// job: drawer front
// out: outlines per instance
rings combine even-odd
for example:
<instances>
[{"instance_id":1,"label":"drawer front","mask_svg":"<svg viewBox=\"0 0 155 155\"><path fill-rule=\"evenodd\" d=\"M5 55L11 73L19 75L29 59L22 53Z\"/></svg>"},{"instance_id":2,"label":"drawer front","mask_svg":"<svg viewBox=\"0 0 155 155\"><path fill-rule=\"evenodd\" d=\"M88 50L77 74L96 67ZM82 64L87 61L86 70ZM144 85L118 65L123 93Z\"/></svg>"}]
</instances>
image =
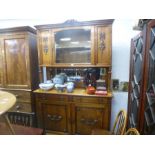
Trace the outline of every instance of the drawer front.
<instances>
[{"instance_id":1,"label":"drawer front","mask_svg":"<svg viewBox=\"0 0 155 155\"><path fill-rule=\"evenodd\" d=\"M18 102L8 111L14 111L27 112L32 112L31 105L32 104L26 103Z\"/></svg>"},{"instance_id":2,"label":"drawer front","mask_svg":"<svg viewBox=\"0 0 155 155\"><path fill-rule=\"evenodd\" d=\"M30 103L31 101L31 92L23 91L17 90L19 91L15 90L10 90L7 92L9 92L15 95L17 100L17 102L19 102Z\"/></svg>"},{"instance_id":3,"label":"drawer front","mask_svg":"<svg viewBox=\"0 0 155 155\"><path fill-rule=\"evenodd\" d=\"M49 130L63 132L68 132L67 123L67 107L66 105L52 104L47 104L43 105L43 112L44 126L46 130Z\"/></svg>"},{"instance_id":4,"label":"drawer front","mask_svg":"<svg viewBox=\"0 0 155 155\"><path fill-rule=\"evenodd\" d=\"M37 101L41 101L50 103L61 102L67 102L68 98L67 96L62 95L58 95L44 94L36 94L36 99Z\"/></svg>"},{"instance_id":5,"label":"drawer front","mask_svg":"<svg viewBox=\"0 0 155 155\"><path fill-rule=\"evenodd\" d=\"M78 103L82 103L80 102L85 103L108 103L108 99L107 98L99 97L82 97L74 96L73 98L73 102Z\"/></svg>"},{"instance_id":6,"label":"drawer front","mask_svg":"<svg viewBox=\"0 0 155 155\"><path fill-rule=\"evenodd\" d=\"M103 119L105 116L104 108L97 108L81 107L76 107L75 114L75 134L91 134L91 133L94 128L103 128Z\"/></svg>"}]
</instances>

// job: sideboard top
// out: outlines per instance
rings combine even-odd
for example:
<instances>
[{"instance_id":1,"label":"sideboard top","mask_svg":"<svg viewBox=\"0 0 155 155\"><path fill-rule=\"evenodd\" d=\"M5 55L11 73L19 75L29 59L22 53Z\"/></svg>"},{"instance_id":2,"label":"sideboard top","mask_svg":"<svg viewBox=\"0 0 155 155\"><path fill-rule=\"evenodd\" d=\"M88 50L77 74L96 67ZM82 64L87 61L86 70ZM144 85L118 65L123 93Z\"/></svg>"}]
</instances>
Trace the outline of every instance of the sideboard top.
<instances>
[{"instance_id":1,"label":"sideboard top","mask_svg":"<svg viewBox=\"0 0 155 155\"><path fill-rule=\"evenodd\" d=\"M33 26L38 29L39 31L39 29L43 29L58 28L69 27L80 26L84 26L99 25L111 25L113 23L114 19L107 19L105 20L96 20L88 21L84 21L80 22L82 21L72 20L68 20L63 23L54 24L38 25Z\"/></svg>"}]
</instances>

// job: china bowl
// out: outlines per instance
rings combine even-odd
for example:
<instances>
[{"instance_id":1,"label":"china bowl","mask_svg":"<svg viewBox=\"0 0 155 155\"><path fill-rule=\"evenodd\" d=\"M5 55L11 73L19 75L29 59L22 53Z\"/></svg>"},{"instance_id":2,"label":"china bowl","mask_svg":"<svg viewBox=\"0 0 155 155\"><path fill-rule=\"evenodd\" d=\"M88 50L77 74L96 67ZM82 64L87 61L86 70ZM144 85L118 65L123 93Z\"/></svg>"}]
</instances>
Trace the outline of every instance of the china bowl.
<instances>
[{"instance_id":1,"label":"china bowl","mask_svg":"<svg viewBox=\"0 0 155 155\"><path fill-rule=\"evenodd\" d=\"M49 90L53 88L54 84L52 83L40 83L39 85L40 89L45 90Z\"/></svg>"},{"instance_id":2,"label":"china bowl","mask_svg":"<svg viewBox=\"0 0 155 155\"><path fill-rule=\"evenodd\" d=\"M57 91L63 92L65 90L66 86L64 83L64 85L60 84L55 84L55 87Z\"/></svg>"}]
</instances>

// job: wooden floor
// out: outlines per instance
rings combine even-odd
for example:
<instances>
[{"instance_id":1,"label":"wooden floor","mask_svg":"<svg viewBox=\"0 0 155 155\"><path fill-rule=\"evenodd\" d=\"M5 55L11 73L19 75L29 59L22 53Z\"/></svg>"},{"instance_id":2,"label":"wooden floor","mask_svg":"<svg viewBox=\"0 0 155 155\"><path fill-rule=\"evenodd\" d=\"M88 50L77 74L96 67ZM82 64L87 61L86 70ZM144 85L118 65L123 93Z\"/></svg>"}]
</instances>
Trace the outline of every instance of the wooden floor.
<instances>
[{"instance_id":1,"label":"wooden floor","mask_svg":"<svg viewBox=\"0 0 155 155\"><path fill-rule=\"evenodd\" d=\"M12 125L13 128L15 132L15 135L41 135L42 133L42 129L27 127L19 125ZM11 132L10 132L8 127L5 123L1 122L0 123L0 135L11 135Z\"/></svg>"}]
</instances>

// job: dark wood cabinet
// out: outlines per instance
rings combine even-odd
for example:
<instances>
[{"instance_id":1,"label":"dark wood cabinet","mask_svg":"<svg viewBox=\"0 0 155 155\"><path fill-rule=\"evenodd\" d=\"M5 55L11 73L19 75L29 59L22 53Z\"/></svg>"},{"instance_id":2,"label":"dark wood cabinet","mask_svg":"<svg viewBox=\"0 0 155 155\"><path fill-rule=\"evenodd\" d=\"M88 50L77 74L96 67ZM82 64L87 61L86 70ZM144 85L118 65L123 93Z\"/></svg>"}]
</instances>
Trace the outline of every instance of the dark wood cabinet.
<instances>
[{"instance_id":1,"label":"dark wood cabinet","mask_svg":"<svg viewBox=\"0 0 155 155\"><path fill-rule=\"evenodd\" d=\"M0 29L0 89L6 91L8 91L16 95L17 101L17 103L13 109L15 110L22 111L31 111L31 102L33 105L33 99L32 90L38 88L39 79L38 72L38 56L37 47L36 32L33 28L29 27L18 27L16 28Z\"/></svg>"},{"instance_id":2,"label":"dark wood cabinet","mask_svg":"<svg viewBox=\"0 0 155 155\"><path fill-rule=\"evenodd\" d=\"M130 75L129 96L128 117L128 127L136 127L141 133L142 134L155 134L155 113L154 109L155 105L155 53L155 20L150 20L149 22L145 24L141 33L139 36L131 41L131 54L130 71Z\"/></svg>"},{"instance_id":3,"label":"dark wood cabinet","mask_svg":"<svg viewBox=\"0 0 155 155\"><path fill-rule=\"evenodd\" d=\"M39 126L44 128L49 132L60 134L91 134L92 129L97 128L107 129L107 131L110 127L111 105L111 97L101 97L97 96L91 97L87 95L85 96L73 95L69 95L66 93L62 95L63 94L56 94L51 91L46 93L39 91L41 90L36 90L35 92L36 108L38 123Z\"/></svg>"}]
</instances>

